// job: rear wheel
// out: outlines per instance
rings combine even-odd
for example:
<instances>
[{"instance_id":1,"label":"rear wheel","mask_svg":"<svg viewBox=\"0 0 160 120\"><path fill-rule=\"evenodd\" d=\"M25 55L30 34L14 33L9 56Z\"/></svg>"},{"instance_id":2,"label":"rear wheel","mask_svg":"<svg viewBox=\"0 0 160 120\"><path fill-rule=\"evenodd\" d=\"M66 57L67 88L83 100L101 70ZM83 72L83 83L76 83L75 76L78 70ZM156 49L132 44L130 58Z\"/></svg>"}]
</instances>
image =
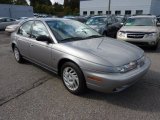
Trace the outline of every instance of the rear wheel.
<instances>
[{"instance_id":1,"label":"rear wheel","mask_svg":"<svg viewBox=\"0 0 160 120\"><path fill-rule=\"evenodd\" d=\"M17 47L16 46L13 48L14 56L15 58L18 63L22 63L23 61L23 59Z\"/></svg>"},{"instance_id":2,"label":"rear wheel","mask_svg":"<svg viewBox=\"0 0 160 120\"><path fill-rule=\"evenodd\" d=\"M63 82L64 86L66 87L68 91L74 94L78 95L84 93L86 89L86 84L84 76L82 72L79 67L75 64L71 62L68 62L64 64L61 69L61 75Z\"/></svg>"}]
</instances>

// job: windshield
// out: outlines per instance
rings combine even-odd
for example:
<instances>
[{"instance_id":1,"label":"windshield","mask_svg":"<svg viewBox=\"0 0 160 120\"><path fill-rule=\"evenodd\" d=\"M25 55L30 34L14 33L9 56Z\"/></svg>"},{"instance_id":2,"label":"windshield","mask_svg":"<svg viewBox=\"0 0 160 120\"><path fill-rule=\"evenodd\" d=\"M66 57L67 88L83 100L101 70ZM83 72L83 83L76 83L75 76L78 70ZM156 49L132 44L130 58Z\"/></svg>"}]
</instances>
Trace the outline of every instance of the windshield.
<instances>
[{"instance_id":1,"label":"windshield","mask_svg":"<svg viewBox=\"0 0 160 120\"><path fill-rule=\"evenodd\" d=\"M71 41L78 40L88 39L93 37L94 38L98 37L102 37L101 35L91 28L84 24L77 21L71 20L54 20L50 21L46 21L47 24L50 28L52 32L58 41L59 42L68 41L73 40Z\"/></svg>"},{"instance_id":2,"label":"windshield","mask_svg":"<svg viewBox=\"0 0 160 120\"><path fill-rule=\"evenodd\" d=\"M155 22L153 18L146 18L142 17L144 18L129 18L126 22L125 26L154 26L155 24Z\"/></svg>"},{"instance_id":3,"label":"windshield","mask_svg":"<svg viewBox=\"0 0 160 120\"><path fill-rule=\"evenodd\" d=\"M91 18L85 23L88 25L101 25L106 24L107 18L105 17L94 17L96 18Z\"/></svg>"}]
</instances>

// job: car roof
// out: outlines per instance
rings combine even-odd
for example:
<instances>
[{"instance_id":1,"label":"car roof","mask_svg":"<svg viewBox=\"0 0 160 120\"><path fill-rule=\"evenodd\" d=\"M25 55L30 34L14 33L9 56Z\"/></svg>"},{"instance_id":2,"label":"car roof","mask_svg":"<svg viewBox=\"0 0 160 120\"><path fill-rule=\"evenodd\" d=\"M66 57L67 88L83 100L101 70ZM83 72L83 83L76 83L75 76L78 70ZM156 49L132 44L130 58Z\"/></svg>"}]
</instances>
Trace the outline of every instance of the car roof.
<instances>
[{"instance_id":1,"label":"car roof","mask_svg":"<svg viewBox=\"0 0 160 120\"><path fill-rule=\"evenodd\" d=\"M68 21L73 19L60 18L30 18L24 21L34 20L38 20L46 22L46 21L59 20L67 20Z\"/></svg>"},{"instance_id":2,"label":"car roof","mask_svg":"<svg viewBox=\"0 0 160 120\"><path fill-rule=\"evenodd\" d=\"M109 16L92 16L94 17L90 17L93 18L107 18Z\"/></svg>"}]
</instances>

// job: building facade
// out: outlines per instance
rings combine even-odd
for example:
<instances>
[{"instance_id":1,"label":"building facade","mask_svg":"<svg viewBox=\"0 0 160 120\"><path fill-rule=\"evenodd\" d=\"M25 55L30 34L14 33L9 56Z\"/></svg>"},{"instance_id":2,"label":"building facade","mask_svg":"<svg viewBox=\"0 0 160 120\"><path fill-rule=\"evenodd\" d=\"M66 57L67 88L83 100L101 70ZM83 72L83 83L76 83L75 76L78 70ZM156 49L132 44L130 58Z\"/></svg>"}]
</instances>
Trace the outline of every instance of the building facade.
<instances>
[{"instance_id":1,"label":"building facade","mask_svg":"<svg viewBox=\"0 0 160 120\"><path fill-rule=\"evenodd\" d=\"M0 11L0 17L9 17L13 18L26 17L33 17L33 7L29 6L17 5L4 4L0 4L0 9L1 13Z\"/></svg>"},{"instance_id":2,"label":"building facade","mask_svg":"<svg viewBox=\"0 0 160 120\"><path fill-rule=\"evenodd\" d=\"M109 14L126 15L143 14L149 14L160 15L160 0L110 0L110 4L109 5L109 0L80 0L80 15L92 15L105 14Z\"/></svg>"}]
</instances>

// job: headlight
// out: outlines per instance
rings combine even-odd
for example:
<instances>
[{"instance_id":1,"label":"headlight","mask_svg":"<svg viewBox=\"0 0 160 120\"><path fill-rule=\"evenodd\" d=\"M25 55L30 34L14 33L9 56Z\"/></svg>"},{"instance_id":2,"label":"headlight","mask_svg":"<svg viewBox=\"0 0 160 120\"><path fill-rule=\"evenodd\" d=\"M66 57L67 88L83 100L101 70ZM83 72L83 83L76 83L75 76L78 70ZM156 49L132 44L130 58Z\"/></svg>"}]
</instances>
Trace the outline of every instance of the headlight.
<instances>
[{"instance_id":1,"label":"headlight","mask_svg":"<svg viewBox=\"0 0 160 120\"><path fill-rule=\"evenodd\" d=\"M106 70L107 73L118 73L117 69L115 68L117 67L107 67Z\"/></svg>"},{"instance_id":2,"label":"headlight","mask_svg":"<svg viewBox=\"0 0 160 120\"><path fill-rule=\"evenodd\" d=\"M134 69L137 68L137 62L131 62L128 64L124 65L120 67L117 67L117 70L121 73L125 73Z\"/></svg>"},{"instance_id":3,"label":"headlight","mask_svg":"<svg viewBox=\"0 0 160 120\"><path fill-rule=\"evenodd\" d=\"M149 33L144 36L146 37L157 37L158 33L157 35L157 32L151 32L153 33Z\"/></svg>"},{"instance_id":4,"label":"headlight","mask_svg":"<svg viewBox=\"0 0 160 120\"><path fill-rule=\"evenodd\" d=\"M146 58L145 54L143 57L142 57L138 60L137 61L138 66L141 67L144 65Z\"/></svg>"},{"instance_id":5,"label":"headlight","mask_svg":"<svg viewBox=\"0 0 160 120\"><path fill-rule=\"evenodd\" d=\"M118 34L119 37L125 37L126 35L126 33L121 31L119 31Z\"/></svg>"},{"instance_id":6,"label":"headlight","mask_svg":"<svg viewBox=\"0 0 160 120\"><path fill-rule=\"evenodd\" d=\"M133 62L131 62L127 64L120 67L117 67L117 71L121 73L125 73L137 68L138 67L142 67L144 65L146 57L144 56L139 59Z\"/></svg>"}]
</instances>

